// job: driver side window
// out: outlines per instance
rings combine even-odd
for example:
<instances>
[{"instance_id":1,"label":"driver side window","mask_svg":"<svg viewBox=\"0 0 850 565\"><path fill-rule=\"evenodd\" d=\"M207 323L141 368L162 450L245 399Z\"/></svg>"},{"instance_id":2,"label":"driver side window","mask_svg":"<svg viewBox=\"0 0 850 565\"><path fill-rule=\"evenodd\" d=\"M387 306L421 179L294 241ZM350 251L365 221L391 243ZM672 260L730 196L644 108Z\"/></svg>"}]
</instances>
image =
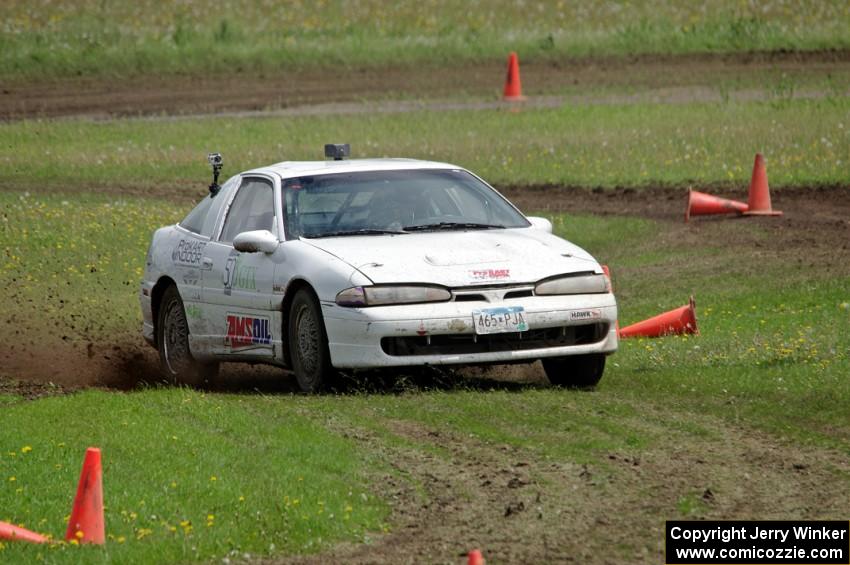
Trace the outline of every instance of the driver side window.
<instances>
[{"instance_id":1,"label":"driver side window","mask_svg":"<svg viewBox=\"0 0 850 565\"><path fill-rule=\"evenodd\" d=\"M274 207L273 188L272 183L264 179L247 178L242 183L232 203L227 215L220 238L220 242L231 243L238 234L246 231L261 230L268 230L273 232L274 224Z\"/></svg>"}]
</instances>

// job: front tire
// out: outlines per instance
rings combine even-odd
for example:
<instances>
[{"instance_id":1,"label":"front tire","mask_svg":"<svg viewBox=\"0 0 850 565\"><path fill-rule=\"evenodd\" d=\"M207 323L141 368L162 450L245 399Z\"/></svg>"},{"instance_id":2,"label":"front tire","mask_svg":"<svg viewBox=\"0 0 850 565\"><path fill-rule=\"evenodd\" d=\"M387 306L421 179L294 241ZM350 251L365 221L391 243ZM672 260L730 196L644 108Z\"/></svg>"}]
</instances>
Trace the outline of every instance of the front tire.
<instances>
[{"instance_id":1,"label":"front tire","mask_svg":"<svg viewBox=\"0 0 850 565\"><path fill-rule=\"evenodd\" d=\"M605 354L587 354L553 358L544 358L542 362L545 372L549 380L553 385L576 389L591 389L595 387L603 376L606 358Z\"/></svg>"},{"instance_id":2,"label":"front tire","mask_svg":"<svg viewBox=\"0 0 850 565\"><path fill-rule=\"evenodd\" d=\"M288 343L292 368L302 391L306 393L315 393L328 388L334 381L337 374L331 363L323 319L318 301L308 289L300 289L295 293L288 317Z\"/></svg>"},{"instance_id":3,"label":"front tire","mask_svg":"<svg viewBox=\"0 0 850 565\"><path fill-rule=\"evenodd\" d=\"M156 340L159 353L161 373L168 383L181 384L195 387L212 382L218 374L219 363L204 364L199 362L192 356L189 346L189 330L183 303L176 286L171 285L164 291L159 307Z\"/></svg>"}]
</instances>

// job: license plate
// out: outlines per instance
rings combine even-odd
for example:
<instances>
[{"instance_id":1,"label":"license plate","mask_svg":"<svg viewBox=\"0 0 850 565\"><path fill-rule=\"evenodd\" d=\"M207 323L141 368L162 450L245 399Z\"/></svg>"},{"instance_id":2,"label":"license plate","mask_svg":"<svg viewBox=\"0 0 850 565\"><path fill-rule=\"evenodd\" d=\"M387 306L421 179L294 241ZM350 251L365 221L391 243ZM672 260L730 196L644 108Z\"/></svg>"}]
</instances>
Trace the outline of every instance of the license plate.
<instances>
[{"instance_id":1,"label":"license plate","mask_svg":"<svg viewBox=\"0 0 850 565\"><path fill-rule=\"evenodd\" d=\"M524 317L524 308L520 306L493 308L473 311L473 322L476 334L486 334L528 331L528 326Z\"/></svg>"}]
</instances>

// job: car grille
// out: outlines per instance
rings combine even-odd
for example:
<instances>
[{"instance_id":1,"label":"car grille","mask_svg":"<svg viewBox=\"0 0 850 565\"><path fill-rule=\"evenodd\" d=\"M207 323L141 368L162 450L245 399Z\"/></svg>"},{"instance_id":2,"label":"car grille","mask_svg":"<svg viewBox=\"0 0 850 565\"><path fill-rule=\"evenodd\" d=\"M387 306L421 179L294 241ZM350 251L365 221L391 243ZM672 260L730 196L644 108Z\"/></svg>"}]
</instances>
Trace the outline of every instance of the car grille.
<instances>
[{"instance_id":1,"label":"car grille","mask_svg":"<svg viewBox=\"0 0 850 565\"><path fill-rule=\"evenodd\" d=\"M603 339L608 334L609 324L605 323L590 324L530 330L525 332L482 335L466 334L449 334L424 336L384 337L381 341L381 347L386 354L392 356L438 355L445 354L468 354L559 347L594 343Z\"/></svg>"},{"instance_id":2,"label":"car grille","mask_svg":"<svg viewBox=\"0 0 850 565\"><path fill-rule=\"evenodd\" d=\"M461 287L451 289L453 302L489 302L494 303L508 301L516 299L527 298L534 296L533 286L526 284L521 285L505 285Z\"/></svg>"}]
</instances>

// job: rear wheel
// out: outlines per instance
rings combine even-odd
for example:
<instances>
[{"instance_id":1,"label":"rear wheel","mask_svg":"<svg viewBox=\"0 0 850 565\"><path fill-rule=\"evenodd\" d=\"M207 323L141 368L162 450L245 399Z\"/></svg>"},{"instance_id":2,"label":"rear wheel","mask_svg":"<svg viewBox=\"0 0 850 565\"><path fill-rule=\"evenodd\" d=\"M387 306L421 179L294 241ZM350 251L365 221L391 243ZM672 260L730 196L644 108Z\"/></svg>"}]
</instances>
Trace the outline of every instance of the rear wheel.
<instances>
[{"instance_id":1,"label":"rear wheel","mask_svg":"<svg viewBox=\"0 0 850 565\"><path fill-rule=\"evenodd\" d=\"M288 319L288 342L292 368L302 391L309 393L314 393L328 388L336 378L337 374L331 363L325 328L318 301L308 289L301 289L296 292L292 302Z\"/></svg>"},{"instance_id":2,"label":"rear wheel","mask_svg":"<svg viewBox=\"0 0 850 565\"><path fill-rule=\"evenodd\" d=\"M552 384L568 388L585 389L594 388L600 380L604 372L606 356L602 354L586 354L554 358L544 358L542 362L544 369L549 380Z\"/></svg>"},{"instance_id":3,"label":"rear wheel","mask_svg":"<svg viewBox=\"0 0 850 565\"><path fill-rule=\"evenodd\" d=\"M219 363L203 364L193 358L189 346L189 330L183 303L176 286L172 285L164 291L159 307L156 339L160 360L160 369L163 376L168 382L193 386L197 386L212 382L218 374Z\"/></svg>"}]
</instances>

